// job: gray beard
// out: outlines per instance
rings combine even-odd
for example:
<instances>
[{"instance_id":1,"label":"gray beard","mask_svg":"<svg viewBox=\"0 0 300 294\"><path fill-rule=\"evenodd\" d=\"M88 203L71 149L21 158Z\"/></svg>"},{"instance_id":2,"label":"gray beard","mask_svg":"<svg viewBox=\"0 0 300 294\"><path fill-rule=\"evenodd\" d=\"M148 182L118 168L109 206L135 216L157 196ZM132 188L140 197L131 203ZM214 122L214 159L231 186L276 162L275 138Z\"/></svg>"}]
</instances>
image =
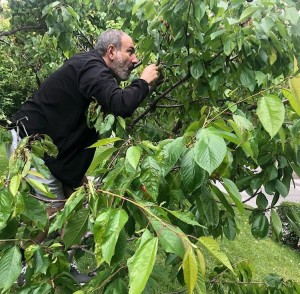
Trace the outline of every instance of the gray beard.
<instances>
[{"instance_id":1,"label":"gray beard","mask_svg":"<svg viewBox=\"0 0 300 294\"><path fill-rule=\"evenodd\" d=\"M124 81L128 79L130 75L131 71L131 70L124 65L124 62L122 58L117 58L114 63L111 69L117 78L118 79L122 81Z\"/></svg>"}]
</instances>

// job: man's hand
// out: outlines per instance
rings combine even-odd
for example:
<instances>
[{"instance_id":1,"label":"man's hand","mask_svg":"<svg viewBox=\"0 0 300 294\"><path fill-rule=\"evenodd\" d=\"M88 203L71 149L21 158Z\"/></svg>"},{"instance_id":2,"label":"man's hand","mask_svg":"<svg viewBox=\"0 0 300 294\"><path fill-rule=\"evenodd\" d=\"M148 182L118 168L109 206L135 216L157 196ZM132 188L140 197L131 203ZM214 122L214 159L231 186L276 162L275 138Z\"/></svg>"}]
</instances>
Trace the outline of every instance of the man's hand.
<instances>
[{"instance_id":1,"label":"man's hand","mask_svg":"<svg viewBox=\"0 0 300 294\"><path fill-rule=\"evenodd\" d=\"M150 86L152 86L158 79L160 75L159 66L155 65L156 64L152 64L148 66L143 70L143 71L140 77L140 79L142 79L146 81L149 85Z\"/></svg>"}]
</instances>

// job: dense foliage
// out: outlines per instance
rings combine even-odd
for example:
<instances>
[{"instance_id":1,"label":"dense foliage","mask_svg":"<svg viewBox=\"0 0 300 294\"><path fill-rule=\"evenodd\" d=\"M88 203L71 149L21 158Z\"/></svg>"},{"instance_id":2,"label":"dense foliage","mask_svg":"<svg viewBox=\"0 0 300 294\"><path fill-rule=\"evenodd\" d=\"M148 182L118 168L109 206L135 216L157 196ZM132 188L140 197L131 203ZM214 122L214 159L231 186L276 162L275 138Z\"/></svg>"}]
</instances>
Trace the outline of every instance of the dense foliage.
<instances>
[{"instance_id":1,"label":"dense foliage","mask_svg":"<svg viewBox=\"0 0 300 294\"><path fill-rule=\"evenodd\" d=\"M42 176L46 177L48 172L40 159L45 151L54 155L56 150L48 137L35 141L25 138L9 161L9 174L2 177L0 184L0 224L1 234L0 287L4 292L12 287L21 272L21 259L20 244L25 250L24 257L28 265L25 285L15 290L21 293L84 293L115 293L153 293L159 279L158 252L165 260L166 271L163 278L172 280L176 278L186 287L188 293L203 293L212 288L217 294L228 289L236 293L296 293L300 286L272 274L259 284L253 283L251 266L244 262L233 267L214 239L222 236L233 240L238 232L235 217L235 208L242 213L247 200L256 198L257 208L253 210L250 220L253 235L259 239L267 236L271 225L275 240L281 238L282 225L275 207L279 199L288 195L294 172L300 175L300 80L298 67L300 60L300 18L298 1L264 0L247 1L147 0L102 0L55 1L45 0L11 0L3 5L0 36L1 56L0 103L3 115L9 116L63 60L80 51L92 48L99 33L109 27L122 29L135 39L137 50L144 65L150 62L160 62L165 78L163 84L159 86L136 112L134 117L126 120L110 115L102 117L96 105L92 104L86 117L99 132L101 138L92 146L97 149L97 155L89 171L93 178L88 185L77 190L68 200L64 209L50 221L46 217L44 205L30 195L29 185L39 185L26 177L32 164ZM96 276L85 286L76 285L69 273L70 263L67 257L67 250L86 252L94 257ZM211 276L206 276L203 246L220 261L220 265ZM35 235L47 228L50 236L45 243L34 242ZM3 128L0 139L9 142L9 134ZM247 193L248 199L242 201L241 192ZM267 202L266 194L273 196L271 204ZM56 236L57 230L65 233ZM47 193L47 187L39 187Z\"/></svg>"}]
</instances>

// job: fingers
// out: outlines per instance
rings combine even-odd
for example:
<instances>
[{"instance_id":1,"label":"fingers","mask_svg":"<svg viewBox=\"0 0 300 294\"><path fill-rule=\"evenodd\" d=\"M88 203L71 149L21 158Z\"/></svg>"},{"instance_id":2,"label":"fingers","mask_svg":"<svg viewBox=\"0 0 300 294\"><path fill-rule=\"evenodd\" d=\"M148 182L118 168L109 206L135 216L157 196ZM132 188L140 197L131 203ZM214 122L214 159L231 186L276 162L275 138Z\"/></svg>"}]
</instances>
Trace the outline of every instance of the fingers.
<instances>
[{"instance_id":1,"label":"fingers","mask_svg":"<svg viewBox=\"0 0 300 294\"><path fill-rule=\"evenodd\" d=\"M142 73L140 78L145 80L149 85L151 85L156 82L160 75L160 67L155 64L151 64L147 66Z\"/></svg>"}]
</instances>

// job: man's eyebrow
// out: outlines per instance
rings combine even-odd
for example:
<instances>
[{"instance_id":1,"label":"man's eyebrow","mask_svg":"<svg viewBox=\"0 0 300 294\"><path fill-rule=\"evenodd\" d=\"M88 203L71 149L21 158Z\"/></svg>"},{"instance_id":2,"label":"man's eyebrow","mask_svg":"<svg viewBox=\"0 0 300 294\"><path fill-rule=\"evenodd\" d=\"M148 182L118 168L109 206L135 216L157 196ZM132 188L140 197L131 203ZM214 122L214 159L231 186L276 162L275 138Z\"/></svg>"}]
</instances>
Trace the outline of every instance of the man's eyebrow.
<instances>
[{"instance_id":1,"label":"man's eyebrow","mask_svg":"<svg viewBox=\"0 0 300 294\"><path fill-rule=\"evenodd\" d=\"M135 47L131 46L130 45L127 49L127 51L131 51L135 52Z\"/></svg>"}]
</instances>

